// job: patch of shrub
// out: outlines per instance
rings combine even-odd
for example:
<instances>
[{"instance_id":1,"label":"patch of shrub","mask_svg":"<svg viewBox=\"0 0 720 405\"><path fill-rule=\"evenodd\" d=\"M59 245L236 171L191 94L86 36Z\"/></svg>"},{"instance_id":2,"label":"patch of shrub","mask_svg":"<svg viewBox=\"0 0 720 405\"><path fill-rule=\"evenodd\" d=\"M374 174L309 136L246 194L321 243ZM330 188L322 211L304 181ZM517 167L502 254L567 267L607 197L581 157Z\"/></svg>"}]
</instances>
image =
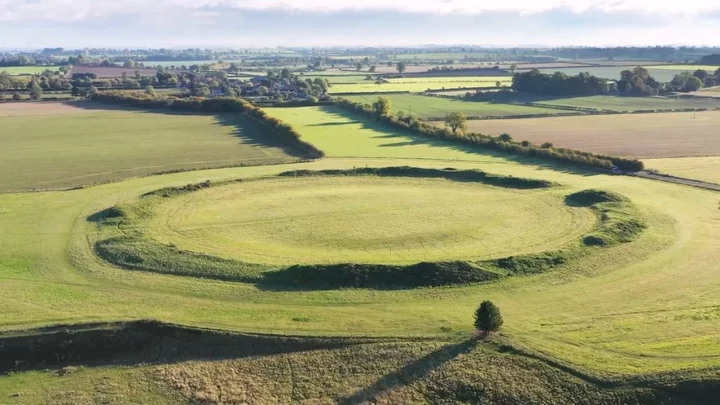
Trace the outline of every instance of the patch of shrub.
<instances>
[{"instance_id":1,"label":"patch of shrub","mask_svg":"<svg viewBox=\"0 0 720 405\"><path fill-rule=\"evenodd\" d=\"M147 193L142 195L143 197L156 196L166 197L170 197L178 195L185 194L209 188L213 185L209 179L205 181L200 183L190 184L180 187L170 187L164 188Z\"/></svg>"},{"instance_id":2,"label":"patch of shrub","mask_svg":"<svg viewBox=\"0 0 720 405\"><path fill-rule=\"evenodd\" d=\"M524 189L545 188L551 187L555 184L549 181L507 176L503 176L488 174L480 170L460 170L451 168L441 169L422 168L406 166L399 166L395 167L371 168L358 168L346 170L336 169L312 171L314 170L297 170L280 173L279 176L292 177L331 176L346 176L369 175L384 177L408 177L441 178L456 181L476 182L501 187Z\"/></svg>"},{"instance_id":3,"label":"patch of shrub","mask_svg":"<svg viewBox=\"0 0 720 405\"><path fill-rule=\"evenodd\" d=\"M580 191L566 196L565 201L567 205L579 207L589 207L596 204L611 202L628 202L627 198L616 193L601 190L591 189Z\"/></svg>"},{"instance_id":4,"label":"patch of shrub","mask_svg":"<svg viewBox=\"0 0 720 405\"><path fill-rule=\"evenodd\" d=\"M260 284L270 287L278 287L292 289L310 289L315 290L350 288L390 289L400 289L422 287L432 287L463 284L492 281L501 277L499 274L486 270L464 261L430 263L426 262L406 266L392 265L360 264L300 265L277 271L265 273L264 277Z\"/></svg>"},{"instance_id":5,"label":"patch of shrub","mask_svg":"<svg viewBox=\"0 0 720 405\"><path fill-rule=\"evenodd\" d=\"M543 272L566 263L568 259L567 255L562 252L544 253L535 255L517 256L513 256L496 260L491 263L497 267L508 271L514 274L533 274Z\"/></svg>"},{"instance_id":6,"label":"patch of shrub","mask_svg":"<svg viewBox=\"0 0 720 405\"><path fill-rule=\"evenodd\" d=\"M232 97L221 97L209 98L195 97L181 98L147 94L142 92L104 91L92 95L90 100L105 103L151 109L163 109L179 111L223 113L239 113L246 117L255 121L268 129L268 134L288 143L312 158L319 158L324 156L324 152L309 143L302 141L301 136L296 130L286 123L276 118L270 116L263 110L240 98Z\"/></svg>"}]
</instances>

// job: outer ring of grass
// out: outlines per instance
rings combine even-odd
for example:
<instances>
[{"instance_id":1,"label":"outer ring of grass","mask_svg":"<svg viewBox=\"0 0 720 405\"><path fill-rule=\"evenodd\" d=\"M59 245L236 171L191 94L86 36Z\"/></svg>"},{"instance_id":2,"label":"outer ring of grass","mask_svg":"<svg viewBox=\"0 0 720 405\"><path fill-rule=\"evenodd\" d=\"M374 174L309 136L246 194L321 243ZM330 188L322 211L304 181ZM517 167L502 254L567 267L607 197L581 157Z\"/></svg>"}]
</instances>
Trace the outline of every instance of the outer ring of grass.
<instances>
[{"instance_id":1,"label":"outer ring of grass","mask_svg":"<svg viewBox=\"0 0 720 405\"><path fill-rule=\"evenodd\" d=\"M571 206L591 208L601 220L593 232L581 238L581 243L566 250L485 261L422 262L410 265L363 264L350 263L314 265L297 265L283 267L225 259L201 253L181 250L172 245L164 245L144 235L138 224L152 216L152 210L147 211L145 205L154 204L160 199L169 198L216 186L226 185L232 182L215 183L205 182L177 188L166 188L145 194L139 202L111 208L87 218L104 226L132 229L127 234L99 240L94 244L96 254L106 261L125 269L256 284L260 289L277 290L314 290L347 288L396 289L468 284L494 281L510 275L540 273L591 253L590 246L604 247L620 243L630 242L645 226L638 220L631 202L623 196L596 190L587 190L567 196L566 203ZM411 167L389 167L385 168L364 168L349 170L293 171L255 180L282 177L336 176L358 176L443 178L454 181L466 181L519 189L545 188L554 187L555 183L539 180L491 175L478 170L426 169Z\"/></svg>"}]
</instances>

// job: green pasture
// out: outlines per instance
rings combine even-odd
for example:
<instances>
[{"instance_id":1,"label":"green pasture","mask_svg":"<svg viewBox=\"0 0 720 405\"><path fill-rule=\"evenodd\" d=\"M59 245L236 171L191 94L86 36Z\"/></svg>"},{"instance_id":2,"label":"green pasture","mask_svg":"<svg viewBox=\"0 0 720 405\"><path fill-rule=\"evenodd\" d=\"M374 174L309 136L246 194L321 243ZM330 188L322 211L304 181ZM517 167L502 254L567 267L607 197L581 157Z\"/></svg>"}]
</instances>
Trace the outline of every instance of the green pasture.
<instances>
[{"instance_id":1,"label":"green pasture","mask_svg":"<svg viewBox=\"0 0 720 405\"><path fill-rule=\"evenodd\" d=\"M11 67L0 67L0 74L5 72L11 75L30 75L39 74L47 70L56 71L60 68L57 66L15 66Z\"/></svg>"},{"instance_id":2,"label":"green pasture","mask_svg":"<svg viewBox=\"0 0 720 405\"><path fill-rule=\"evenodd\" d=\"M247 262L280 265L350 263L412 264L422 261L484 260L554 250L578 239L593 228L598 218L589 210L565 206L562 192L522 191L444 180L360 177L318 178L280 179L216 187L175 198L162 204L145 233L162 244Z\"/></svg>"},{"instance_id":3,"label":"green pasture","mask_svg":"<svg viewBox=\"0 0 720 405\"><path fill-rule=\"evenodd\" d=\"M3 146L0 150L0 191L67 188L93 184L166 171L197 169L222 166L267 164L295 160L263 136L260 130L249 122L230 115L210 116L186 114L151 113L140 110L102 109L88 102L66 104L60 103L0 103L0 142Z\"/></svg>"},{"instance_id":4,"label":"green pasture","mask_svg":"<svg viewBox=\"0 0 720 405\"><path fill-rule=\"evenodd\" d=\"M716 270L720 257L720 199L714 191L521 159L414 136L333 107L271 108L266 111L296 128L305 140L325 151L327 158L313 162L200 170L139 177L156 171L253 162L283 162L291 158L249 131L252 127L234 117L166 114L37 103L31 112L0 105L1 133L0 181L5 191L68 187L116 179L125 180L74 190L0 194L0 330L8 332L48 325L147 319L226 330L306 336L383 337L386 341L281 354L175 361L165 364L107 365L14 373L0 376L0 402L13 404L170 403L269 403L333 401L346 404L373 400L380 403L471 402L481 397L496 403L659 403L658 397L647 396L657 380L704 378L712 390L720 360L720 281ZM435 288L395 289L269 289L255 284L161 274L119 268L99 258L94 242L108 231L100 221L120 206L142 204L145 194L167 187L180 187L209 180L228 184L162 200L142 230L169 250L187 249L222 256L288 263L292 254L307 263L332 262L348 258L402 262L477 254L488 257L564 248L603 216L565 203L564 196L591 188L627 196L646 228L631 242L604 247L585 247L588 253L542 273L521 275L489 283ZM268 178L286 171L390 166L477 169L498 175L545 180L557 185L547 190L513 190L484 185L417 178ZM473 332L472 314L479 302L490 299L500 307L506 324L490 343L468 341ZM620 382L595 385L596 378Z\"/></svg>"},{"instance_id":5,"label":"green pasture","mask_svg":"<svg viewBox=\"0 0 720 405\"><path fill-rule=\"evenodd\" d=\"M476 77L436 77L431 78L427 77L415 78L388 79L389 83L376 84L373 80L365 83L345 84L337 84L331 87L329 91L331 94L344 93L364 93L387 92L411 92L416 93L423 92L429 89L435 90L444 89L448 90L462 88L495 87L497 82L500 81L502 86L509 86L511 83L511 77L476 76Z\"/></svg>"},{"instance_id":6,"label":"green pasture","mask_svg":"<svg viewBox=\"0 0 720 405\"><path fill-rule=\"evenodd\" d=\"M466 101L439 97L405 94L388 94L386 95L356 95L343 97L359 103L372 104L381 96L391 100L393 113L403 111L406 115L411 113L421 119L436 118L443 118L452 112L462 112L469 117L488 117L518 115L538 115L568 113L568 111L549 108L499 103Z\"/></svg>"}]
</instances>

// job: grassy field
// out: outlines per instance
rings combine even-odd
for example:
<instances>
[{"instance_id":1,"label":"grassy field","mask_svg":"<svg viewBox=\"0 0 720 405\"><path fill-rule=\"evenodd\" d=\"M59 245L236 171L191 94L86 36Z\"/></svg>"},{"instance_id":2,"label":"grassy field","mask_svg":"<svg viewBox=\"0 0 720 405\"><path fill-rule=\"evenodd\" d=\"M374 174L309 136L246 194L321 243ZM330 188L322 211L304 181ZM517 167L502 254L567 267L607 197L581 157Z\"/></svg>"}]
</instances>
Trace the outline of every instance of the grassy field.
<instances>
[{"instance_id":1,"label":"grassy field","mask_svg":"<svg viewBox=\"0 0 720 405\"><path fill-rule=\"evenodd\" d=\"M538 144L551 141L556 146L614 155L638 157L676 157L720 155L720 144L717 134L720 123L720 112L714 112L641 114L633 115L606 115L533 119L469 121L467 126L470 131L484 133L495 136L506 132L518 140L526 140Z\"/></svg>"},{"instance_id":2,"label":"grassy field","mask_svg":"<svg viewBox=\"0 0 720 405\"><path fill-rule=\"evenodd\" d=\"M651 169L659 170L660 173L681 177L700 180L720 184L720 157L690 157L687 158L650 159L646 161L646 166Z\"/></svg>"},{"instance_id":3,"label":"grassy field","mask_svg":"<svg viewBox=\"0 0 720 405\"><path fill-rule=\"evenodd\" d=\"M474 88L479 87L494 87L499 80L503 86L511 85L511 79L509 76L501 77L477 76L475 77L452 77L418 78L389 79L390 83L377 84L371 81L365 83L343 84L337 84L332 86L329 91L331 94L344 93L400 92L405 91L418 93L431 89L435 90L440 89Z\"/></svg>"},{"instance_id":4,"label":"grassy field","mask_svg":"<svg viewBox=\"0 0 720 405\"><path fill-rule=\"evenodd\" d=\"M271 180L219 187L175 198L164 204L145 232L163 244L173 244L180 249L206 253L248 262L269 264L364 263L411 264L421 261L484 260L553 250L579 238L595 225L596 217L591 211L567 207L562 200L562 193L518 191L443 180L358 178L323 178Z\"/></svg>"},{"instance_id":5,"label":"grassy field","mask_svg":"<svg viewBox=\"0 0 720 405\"><path fill-rule=\"evenodd\" d=\"M556 113L568 113L568 111L520 105L485 102L477 102L457 100L419 95L401 94L381 95L391 100L393 113L402 111L406 114L412 114L422 119L435 118L443 118L451 112L463 112L466 116L471 117L505 116L512 115L540 115ZM371 104L378 100L378 95L355 95L342 97L359 103Z\"/></svg>"},{"instance_id":6,"label":"grassy field","mask_svg":"<svg viewBox=\"0 0 720 405\"><path fill-rule=\"evenodd\" d=\"M551 105L576 107L617 111L622 112L627 111L650 110L685 109L703 108L714 109L720 109L720 100L699 99L691 98L637 97L595 96L579 97L553 99L529 98L528 101Z\"/></svg>"},{"instance_id":7,"label":"grassy field","mask_svg":"<svg viewBox=\"0 0 720 405\"><path fill-rule=\"evenodd\" d=\"M0 180L0 191L66 188L98 183L171 170L194 169L245 164L266 164L295 160L281 149L271 145L253 125L231 116L153 114L138 110L103 110L85 102L69 104L57 103L0 103L0 125L4 129L0 134L0 169L4 174Z\"/></svg>"},{"instance_id":8,"label":"grassy field","mask_svg":"<svg viewBox=\"0 0 720 405\"><path fill-rule=\"evenodd\" d=\"M30 75L39 74L47 70L57 71L60 68L57 66L19 66L17 67L0 67L0 73L6 72L11 75Z\"/></svg>"},{"instance_id":9,"label":"grassy field","mask_svg":"<svg viewBox=\"0 0 720 405\"><path fill-rule=\"evenodd\" d=\"M310 108L268 109L271 114L287 121L329 155L325 160L295 164L217 169L134 178L79 190L0 194L0 330L17 330L44 325L154 318L182 324L239 331L271 332L285 335L407 337L432 339L425 341L363 344L274 355L250 354L136 367L94 366L50 372L36 371L0 376L0 397L7 403L155 403L204 402L214 403L335 402L351 404L374 398L380 403L473 402L480 397L496 403L663 403L655 398L636 399L653 380L705 377L707 390L713 389L720 360L720 281L716 271L720 255L720 226L717 193L680 185L514 160L398 134L373 122L345 115L337 109ZM401 165L436 168L480 169L501 175L553 181L564 195L591 188L619 193L633 201L646 228L633 242L593 249L593 254L561 265L546 273L509 278L501 282L451 287L390 290L271 290L248 284L123 270L98 259L92 241L100 231L96 214L118 204L135 203L144 194L165 187L201 182L257 178L291 170L397 166ZM248 181L229 186L219 200L194 200L208 208L189 212L186 219L168 214L171 225L210 220L222 224L216 217L247 219L250 214L228 201L255 200L257 215L282 214L285 219L328 206L333 197L353 208L369 203L345 199L341 190L356 187L362 200L364 185L350 180L334 183L331 177L306 188L307 199L297 187L260 197L263 182ZM410 214L409 222L442 231L441 224L430 224L441 214L422 199L448 204L466 221L480 221L503 204L487 204L488 213L478 211L479 203L460 197L436 180L417 187L407 178L391 184L408 187L423 215ZM506 323L497 343L513 345L500 348L466 342L472 333L472 312L486 298L500 306ZM271 224L252 225L277 232L272 243L282 239L284 232L309 233L307 222L281 228ZM552 200L537 199L533 209L539 216L526 221L548 221L546 210L558 210ZM400 235L403 230L388 230L394 214L382 211L370 224ZM486 247L490 248L508 231L486 220L495 231ZM304 208L287 215L280 201L287 197ZM343 217L344 235L361 222L359 218ZM616 384L595 386L593 378L620 379ZM17 173L2 169L2 182L16 181ZM378 192L378 207L393 191ZM57 182L66 176L63 168L52 172ZM193 196L176 200L191 207ZM539 228L525 229L529 241ZM646 115L660 121L661 114Z\"/></svg>"}]
</instances>

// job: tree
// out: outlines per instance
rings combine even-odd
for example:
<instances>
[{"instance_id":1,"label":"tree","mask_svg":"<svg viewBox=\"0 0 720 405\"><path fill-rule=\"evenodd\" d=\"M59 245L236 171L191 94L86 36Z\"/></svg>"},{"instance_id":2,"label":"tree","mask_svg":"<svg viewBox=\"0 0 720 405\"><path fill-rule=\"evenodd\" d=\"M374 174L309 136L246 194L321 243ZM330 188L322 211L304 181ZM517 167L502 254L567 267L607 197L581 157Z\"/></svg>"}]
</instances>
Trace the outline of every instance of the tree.
<instances>
[{"instance_id":1,"label":"tree","mask_svg":"<svg viewBox=\"0 0 720 405\"><path fill-rule=\"evenodd\" d=\"M467 129L466 122L466 118L465 114L461 112L460 113L454 112L449 114L445 118L445 126L450 128L455 135L459 129L462 133Z\"/></svg>"},{"instance_id":2,"label":"tree","mask_svg":"<svg viewBox=\"0 0 720 405\"><path fill-rule=\"evenodd\" d=\"M5 96L1 93L0 94L0 102L3 102L5 100Z\"/></svg>"},{"instance_id":3,"label":"tree","mask_svg":"<svg viewBox=\"0 0 720 405\"><path fill-rule=\"evenodd\" d=\"M379 97L377 101L373 103L372 107L375 114L378 117L390 115L391 111L391 102L388 98L384 97Z\"/></svg>"},{"instance_id":4,"label":"tree","mask_svg":"<svg viewBox=\"0 0 720 405\"><path fill-rule=\"evenodd\" d=\"M401 74L405 72L406 68L406 63L404 62L398 62L396 66L397 71Z\"/></svg>"},{"instance_id":5,"label":"tree","mask_svg":"<svg viewBox=\"0 0 720 405\"><path fill-rule=\"evenodd\" d=\"M553 148L554 146L554 144L550 142L546 142L541 145L541 148L546 149Z\"/></svg>"},{"instance_id":6,"label":"tree","mask_svg":"<svg viewBox=\"0 0 720 405\"><path fill-rule=\"evenodd\" d=\"M694 76L693 76L689 78L688 78L686 82L684 90L688 92L691 92L699 90L702 86L702 81L698 78Z\"/></svg>"},{"instance_id":7,"label":"tree","mask_svg":"<svg viewBox=\"0 0 720 405\"><path fill-rule=\"evenodd\" d=\"M259 95L263 96L267 96L269 94L269 90L268 88L264 86L260 86L257 91L258 91Z\"/></svg>"},{"instance_id":8,"label":"tree","mask_svg":"<svg viewBox=\"0 0 720 405\"><path fill-rule=\"evenodd\" d=\"M357 71L361 71L363 67L363 64L361 62L357 62L355 65Z\"/></svg>"},{"instance_id":9,"label":"tree","mask_svg":"<svg viewBox=\"0 0 720 405\"><path fill-rule=\"evenodd\" d=\"M483 301L475 312L475 320L474 325L479 332L484 336L486 336L493 332L500 330L503 324L503 320L498 307L490 301Z\"/></svg>"},{"instance_id":10,"label":"tree","mask_svg":"<svg viewBox=\"0 0 720 405\"><path fill-rule=\"evenodd\" d=\"M388 67L392 67L393 66L393 62L392 61L388 61L387 64Z\"/></svg>"},{"instance_id":11,"label":"tree","mask_svg":"<svg viewBox=\"0 0 720 405\"><path fill-rule=\"evenodd\" d=\"M97 87L93 86L92 86L89 88L88 95L91 97L95 96L99 91Z\"/></svg>"},{"instance_id":12,"label":"tree","mask_svg":"<svg viewBox=\"0 0 720 405\"><path fill-rule=\"evenodd\" d=\"M509 134L505 133L503 133L498 137L500 141L507 142L511 142L513 138ZM525 146L527 146L526 144Z\"/></svg>"},{"instance_id":13,"label":"tree","mask_svg":"<svg viewBox=\"0 0 720 405\"><path fill-rule=\"evenodd\" d=\"M512 63L510 67L510 70L512 74L514 74L517 68L517 65L514 63Z\"/></svg>"},{"instance_id":14,"label":"tree","mask_svg":"<svg viewBox=\"0 0 720 405\"><path fill-rule=\"evenodd\" d=\"M500 81L496 81L496 87L499 88L503 85L502 84Z\"/></svg>"},{"instance_id":15,"label":"tree","mask_svg":"<svg viewBox=\"0 0 720 405\"><path fill-rule=\"evenodd\" d=\"M372 66L370 66L369 71L371 73L377 72L376 71L376 66L374 65Z\"/></svg>"},{"instance_id":16,"label":"tree","mask_svg":"<svg viewBox=\"0 0 720 405\"><path fill-rule=\"evenodd\" d=\"M153 86L149 85L145 87L145 93L149 95L154 96L156 95L156 92Z\"/></svg>"},{"instance_id":17,"label":"tree","mask_svg":"<svg viewBox=\"0 0 720 405\"><path fill-rule=\"evenodd\" d=\"M286 68L285 68L281 71L280 76L281 78L285 79L289 79L291 76L291 72Z\"/></svg>"},{"instance_id":18,"label":"tree","mask_svg":"<svg viewBox=\"0 0 720 405\"><path fill-rule=\"evenodd\" d=\"M38 100L42 97L43 93L42 88L35 84L30 88L30 92L29 92L31 100Z\"/></svg>"},{"instance_id":19,"label":"tree","mask_svg":"<svg viewBox=\"0 0 720 405\"><path fill-rule=\"evenodd\" d=\"M702 81L703 80L710 75L709 74L706 70L701 69L697 69L692 75L698 78Z\"/></svg>"},{"instance_id":20,"label":"tree","mask_svg":"<svg viewBox=\"0 0 720 405\"><path fill-rule=\"evenodd\" d=\"M16 102L18 102L22 100L22 96L18 93L14 93L12 97L12 100Z\"/></svg>"}]
</instances>

